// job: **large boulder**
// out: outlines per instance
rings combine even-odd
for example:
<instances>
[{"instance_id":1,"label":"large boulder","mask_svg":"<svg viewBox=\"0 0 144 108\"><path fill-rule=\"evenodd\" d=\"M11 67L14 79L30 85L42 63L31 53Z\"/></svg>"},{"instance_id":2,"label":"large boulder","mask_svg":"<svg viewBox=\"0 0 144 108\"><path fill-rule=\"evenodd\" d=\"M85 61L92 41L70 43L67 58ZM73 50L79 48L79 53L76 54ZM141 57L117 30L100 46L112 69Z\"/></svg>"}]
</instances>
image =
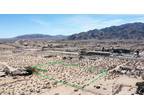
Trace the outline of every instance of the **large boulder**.
<instances>
[{"instance_id":1,"label":"large boulder","mask_svg":"<svg viewBox=\"0 0 144 108\"><path fill-rule=\"evenodd\" d=\"M17 76L15 75L23 76L30 75L34 72L32 72L32 68L31 67L27 67L19 69L17 69L5 67L3 70L3 74L13 76Z\"/></svg>"},{"instance_id":2,"label":"large boulder","mask_svg":"<svg viewBox=\"0 0 144 108\"><path fill-rule=\"evenodd\" d=\"M6 72L10 71L5 67L1 67L0 72L0 77L2 77L6 76Z\"/></svg>"},{"instance_id":3,"label":"large boulder","mask_svg":"<svg viewBox=\"0 0 144 108\"><path fill-rule=\"evenodd\" d=\"M17 75L21 76L25 76L30 75L33 73L34 69L31 67L26 67L21 69L17 69L13 71L12 70L10 74L13 76Z\"/></svg>"},{"instance_id":4,"label":"large boulder","mask_svg":"<svg viewBox=\"0 0 144 108\"><path fill-rule=\"evenodd\" d=\"M144 82L137 82L136 85L137 87L136 94L143 95L144 95Z\"/></svg>"},{"instance_id":5,"label":"large boulder","mask_svg":"<svg viewBox=\"0 0 144 108\"><path fill-rule=\"evenodd\" d=\"M4 67L3 72L8 75L10 72L11 71L10 68L6 67Z\"/></svg>"},{"instance_id":6,"label":"large boulder","mask_svg":"<svg viewBox=\"0 0 144 108\"><path fill-rule=\"evenodd\" d=\"M5 72L1 71L0 72L0 77L2 77L6 76Z\"/></svg>"}]
</instances>

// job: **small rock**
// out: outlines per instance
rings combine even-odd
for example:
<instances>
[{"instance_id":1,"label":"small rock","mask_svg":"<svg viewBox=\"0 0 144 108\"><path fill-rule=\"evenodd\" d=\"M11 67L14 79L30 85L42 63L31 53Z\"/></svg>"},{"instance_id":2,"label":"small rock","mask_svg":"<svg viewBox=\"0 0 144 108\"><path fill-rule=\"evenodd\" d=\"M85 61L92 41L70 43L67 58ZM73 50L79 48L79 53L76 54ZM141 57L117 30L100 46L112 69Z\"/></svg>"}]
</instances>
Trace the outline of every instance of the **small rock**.
<instances>
[{"instance_id":1,"label":"small rock","mask_svg":"<svg viewBox=\"0 0 144 108\"><path fill-rule=\"evenodd\" d=\"M50 83L51 82L46 82L46 85L49 85Z\"/></svg>"},{"instance_id":2,"label":"small rock","mask_svg":"<svg viewBox=\"0 0 144 108\"><path fill-rule=\"evenodd\" d=\"M30 89L30 92L34 92L34 90L32 89Z\"/></svg>"},{"instance_id":3,"label":"small rock","mask_svg":"<svg viewBox=\"0 0 144 108\"><path fill-rule=\"evenodd\" d=\"M99 89L100 89L100 86L94 86L94 88Z\"/></svg>"},{"instance_id":4,"label":"small rock","mask_svg":"<svg viewBox=\"0 0 144 108\"><path fill-rule=\"evenodd\" d=\"M40 93L40 90L36 90L37 93Z\"/></svg>"},{"instance_id":5,"label":"small rock","mask_svg":"<svg viewBox=\"0 0 144 108\"><path fill-rule=\"evenodd\" d=\"M49 89L51 89L51 86L46 87Z\"/></svg>"},{"instance_id":6,"label":"small rock","mask_svg":"<svg viewBox=\"0 0 144 108\"><path fill-rule=\"evenodd\" d=\"M55 93L54 95L59 95L59 93Z\"/></svg>"},{"instance_id":7,"label":"small rock","mask_svg":"<svg viewBox=\"0 0 144 108\"><path fill-rule=\"evenodd\" d=\"M57 82L53 82L52 85L55 86L57 85Z\"/></svg>"},{"instance_id":8,"label":"small rock","mask_svg":"<svg viewBox=\"0 0 144 108\"><path fill-rule=\"evenodd\" d=\"M81 60L85 58L83 56L79 56L79 60Z\"/></svg>"},{"instance_id":9,"label":"small rock","mask_svg":"<svg viewBox=\"0 0 144 108\"><path fill-rule=\"evenodd\" d=\"M20 93L20 95L25 95L24 91L23 93Z\"/></svg>"},{"instance_id":10,"label":"small rock","mask_svg":"<svg viewBox=\"0 0 144 108\"><path fill-rule=\"evenodd\" d=\"M122 74L126 74L127 71L126 70L122 70L121 72Z\"/></svg>"},{"instance_id":11,"label":"small rock","mask_svg":"<svg viewBox=\"0 0 144 108\"><path fill-rule=\"evenodd\" d=\"M62 57L63 61L64 60L68 59L66 57Z\"/></svg>"},{"instance_id":12,"label":"small rock","mask_svg":"<svg viewBox=\"0 0 144 108\"><path fill-rule=\"evenodd\" d=\"M13 79L17 79L16 75L15 77L14 75Z\"/></svg>"},{"instance_id":13,"label":"small rock","mask_svg":"<svg viewBox=\"0 0 144 108\"><path fill-rule=\"evenodd\" d=\"M74 92L77 92L78 90L79 89L74 89Z\"/></svg>"},{"instance_id":14,"label":"small rock","mask_svg":"<svg viewBox=\"0 0 144 108\"><path fill-rule=\"evenodd\" d=\"M48 86L43 86L42 89L46 89L47 87Z\"/></svg>"},{"instance_id":15,"label":"small rock","mask_svg":"<svg viewBox=\"0 0 144 108\"><path fill-rule=\"evenodd\" d=\"M72 60L73 57L68 57L69 60Z\"/></svg>"},{"instance_id":16,"label":"small rock","mask_svg":"<svg viewBox=\"0 0 144 108\"><path fill-rule=\"evenodd\" d=\"M103 88L103 90L108 90L105 88Z\"/></svg>"}]
</instances>

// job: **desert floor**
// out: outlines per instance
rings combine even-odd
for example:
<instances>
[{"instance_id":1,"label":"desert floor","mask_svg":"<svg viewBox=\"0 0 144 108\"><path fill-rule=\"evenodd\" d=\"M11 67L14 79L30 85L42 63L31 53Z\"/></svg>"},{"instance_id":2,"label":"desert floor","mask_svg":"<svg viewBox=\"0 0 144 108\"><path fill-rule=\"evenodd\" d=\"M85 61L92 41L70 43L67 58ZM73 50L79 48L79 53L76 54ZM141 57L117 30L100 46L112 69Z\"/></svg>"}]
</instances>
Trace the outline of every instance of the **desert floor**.
<instances>
[{"instance_id":1,"label":"desert floor","mask_svg":"<svg viewBox=\"0 0 144 108\"><path fill-rule=\"evenodd\" d=\"M144 59L129 59L121 57L113 57L93 56L91 60L89 57L84 57L83 59L79 59L77 55L73 55L58 54L57 49L62 52L65 48L52 48L44 50L41 50L41 42L39 47L32 45L35 47L29 47L21 45L21 50L14 47L20 45L20 43L16 42L13 46L1 44L0 51L0 72L6 67L17 69L24 68L28 66L34 67L36 69L32 75L25 76L21 76L17 75L16 76L6 75L0 77L0 94L3 95L135 95L137 89L136 82L142 82L143 80L140 74L144 71ZM72 43L68 45L74 49L77 47L71 46L74 44ZM76 46L79 45L78 48L81 47L76 41ZM47 44L46 41L43 45ZM32 42L29 46L31 46Z\"/></svg>"}]
</instances>

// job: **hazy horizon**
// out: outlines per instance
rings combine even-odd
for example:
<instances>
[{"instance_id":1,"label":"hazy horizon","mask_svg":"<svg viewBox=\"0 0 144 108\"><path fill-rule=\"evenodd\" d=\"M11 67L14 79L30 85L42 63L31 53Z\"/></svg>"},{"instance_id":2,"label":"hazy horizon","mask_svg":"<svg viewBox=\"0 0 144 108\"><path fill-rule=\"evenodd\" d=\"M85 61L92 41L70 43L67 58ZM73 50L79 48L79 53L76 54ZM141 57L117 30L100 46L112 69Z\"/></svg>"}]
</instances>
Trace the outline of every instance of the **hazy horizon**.
<instances>
[{"instance_id":1,"label":"hazy horizon","mask_svg":"<svg viewBox=\"0 0 144 108\"><path fill-rule=\"evenodd\" d=\"M97 14L1 14L0 17L0 38L10 38L21 35L30 34L38 34L57 35L69 35L81 32L83 32L94 29L99 29L111 26L116 26L127 23L142 22L144 22L144 15L121 15L119 14L115 15L101 14L103 15Z\"/></svg>"}]
</instances>

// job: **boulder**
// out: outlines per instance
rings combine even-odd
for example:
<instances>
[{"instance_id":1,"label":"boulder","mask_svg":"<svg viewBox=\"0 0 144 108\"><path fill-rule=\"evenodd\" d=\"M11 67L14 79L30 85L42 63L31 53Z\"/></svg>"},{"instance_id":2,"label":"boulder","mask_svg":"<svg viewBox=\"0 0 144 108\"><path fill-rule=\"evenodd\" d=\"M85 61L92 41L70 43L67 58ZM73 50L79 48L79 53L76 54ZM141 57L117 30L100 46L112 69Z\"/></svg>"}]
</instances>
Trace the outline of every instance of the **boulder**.
<instances>
[{"instance_id":1,"label":"boulder","mask_svg":"<svg viewBox=\"0 0 144 108\"><path fill-rule=\"evenodd\" d=\"M2 77L6 76L5 72L0 71L0 77Z\"/></svg>"},{"instance_id":2,"label":"boulder","mask_svg":"<svg viewBox=\"0 0 144 108\"><path fill-rule=\"evenodd\" d=\"M33 73L34 69L31 67L26 67L23 69L17 69L13 71L11 71L11 75L13 76L17 75L24 76L31 75Z\"/></svg>"},{"instance_id":3,"label":"boulder","mask_svg":"<svg viewBox=\"0 0 144 108\"><path fill-rule=\"evenodd\" d=\"M7 68L4 66L0 65L0 77L2 77L6 76L6 72L10 71L7 69L9 68Z\"/></svg>"},{"instance_id":4,"label":"boulder","mask_svg":"<svg viewBox=\"0 0 144 108\"><path fill-rule=\"evenodd\" d=\"M136 94L143 95L144 95L144 82L137 82L136 85L137 87Z\"/></svg>"},{"instance_id":5,"label":"boulder","mask_svg":"<svg viewBox=\"0 0 144 108\"><path fill-rule=\"evenodd\" d=\"M20 75L18 76L30 75L28 74L30 73L25 70L21 69L17 69L13 71L11 71L10 75L13 76Z\"/></svg>"},{"instance_id":6,"label":"boulder","mask_svg":"<svg viewBox=\"0 0 144 108\"><path fill-rule=\"evenodd\" d=\"M10 72L10 68L6 67L3 69L3 72L8 75Z\"/></svg>"},{"instance_id":7,"label":"boulder","mask_svg":"<svg viewBox=\"0 0 144 108\"><path fill-rule=\"evenodd\" d=\"M34 72L33 71L32 69L34 68L28 67L26 67L22 69L17 69L5 67L3 70L3 74L0 75L7 75L14 76L18 75L21 76L30 75Z\"/></svg>"}]
</instances>

